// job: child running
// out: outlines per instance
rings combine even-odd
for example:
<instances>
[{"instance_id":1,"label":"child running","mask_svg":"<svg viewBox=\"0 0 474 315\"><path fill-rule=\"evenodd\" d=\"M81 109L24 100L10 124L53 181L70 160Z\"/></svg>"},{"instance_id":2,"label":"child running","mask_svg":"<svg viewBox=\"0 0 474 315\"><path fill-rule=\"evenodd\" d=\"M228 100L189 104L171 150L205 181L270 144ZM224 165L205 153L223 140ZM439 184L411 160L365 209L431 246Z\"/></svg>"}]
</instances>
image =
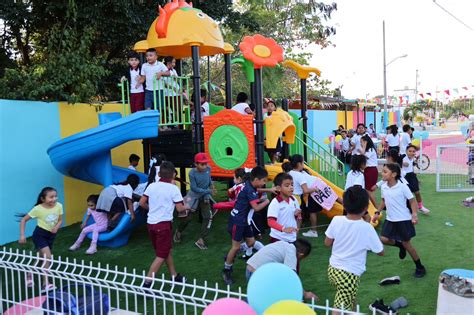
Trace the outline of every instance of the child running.
<instances>
[{"instance_id":1,"label":"child running","mask_svg":"<svg viewBox=\"0 0 474 315\"><path fill-rule=\"evenodd\" d=\"M205 242L205 239L209 233L212 218L211 203L211 196L213 189L210 166L208 166L209 160L206 153L197 153L194 158L195 166L189 173L190 184L191 188L186 197L186 202L192 213L198 210L202 218L201 230L199 239L194 243L199 249L204 250L208 248ZM187 217L180 218L181 222L173 237L175 242L181 242L182 234L189 223L192 216L185 216Z\"/></svg>"},{"instance_id":2,"label":"child running","mask_svg":"<svg viewBox=\"0 0 474 315\"><path fill-rule=\"evenodd\" d=\"M274 184L279 194L270 202L268 209L267 218L268 225L271 229L270 236L270 242L273 243L278 241L282 241L292 243L296 241L298 228L297 220L301 220L301 211L300 206L293 196L294 187L293 186L293 180L290 174L280 173L274 178Z\"/></svg>"},{"instance_id":3,"label":"child running","mask_svg":"<svg viewBox=\"0 0 474 315\"><path fill-rule=\"evenodd\" d=\"M128 209L131 220L135 220L135 215L133 205L133 192L137 187L139 183L139 177L135 174L130 174L124 182L114 185L109 186L102 190L99 196L96 207L97 211L108 213L109 220L108 223L108 230L113 230L118 225L120 216Z\"/></svg>"},{"instance_id":4,"label":"child running","mask_svg":"<svg viewBox=\"0 0 474 315\"><path fill-rule=\"evenodd\" d=\"M370 136L366 135L361 138L361 153L365 155L367 159L366 162L366 166L364 170L364 178L365 184L364 188L366 189L369 194L370 201L376 206L376 201L374 192L370 189L377 183L378 179L378 172L377 168L378 162L376 150L373 142Z\"/></svg>"},{"instance_id":5,"label":"child running","mask_svg":"<svg viewBox=\"0 0 474 315\"><path fill-rule=\"evenodd\" d=\"M336 289L336 293L334 301L334 307L347 310L354 310L355 303L361 275L366 271L366 263L367 251L371 251L380 256L384 255L384 248L374 228L368 223L361 219L366 212L369 205L369 198L368 194L364 188L360 186L353 186L344 192L343 197L343 204L347 214L343 216L335 216L332 220L326 232L325 246L332 247L331 257L329 261L328 274L329 281ZM341 314L334 310L332 314Z\"/></svg>"},{"instance_id":6,"label":"child running","mask_svg":"<svg viewBox=\"0 0 474 315\"><path fill-rule=\"evenodd\" d=\"M360 185L361 187L365 188L365 184L364 169L366 168L367 158L365 155L353 155L351 159L351 169L348 173L346 178L345 189L346 190L356 185Z\"/></svg>"},{"instance_id":7,"label":"child running","mask_svg":"<svg viewBox=\"0 0 474 315\"><path fill-rule=\"evenodd\" d=\"M107 213L97 211L96 207L99 196L97 195L90 195L87 199L87 204L88 208L86 217L81 225L82 230L78 238L75 242L69 249L71 251L75 251L79 249L83 241L88 233L92 232L92 240L90 246L85 253L91 255L97 253L97 244L99 233L107 231L108 223ZM87 222L92 215L94 223L87 226Z\"/></svg>"},{"instance_id":8,"label":"child running","mask_svg":"<svg viewBox=\"0 0 474 315\"><path fill-rule=\"evenodd\" d=\"M187 210L184 205L182 196L178 187L172 183L175 173L175 167L172 162L165 161L161 164L159 176L161 180L152 183L147 187L144 194L140 200L140 206L148 211L147 223L148 233L154 249L156 256L150 267L147 277L148 277L143 286L147 288L151 287L153 282L153 278L159 270L163 263L166 263L169 272L175 282L183 282L185 278L176 272L172 255L172 224L174 208L179 212L184 212Z\"/></svg>"},{"instance_id":9,"label":"child running","mask_svg":"<svg viewBox=\"0 0 474 315\"><path fill-rule=\"evenodd\" d=\"M232 266L236 255L240 248L241 241L245 238L246 242L249 247L254 246L255 242L254 233L251 225L249 221L252 216L254 211L259 211L266 207L269 203L268 199L265 198L259 199L257 189L265 186L268 174L264 168L258 166L251 170L250 179L249 179L237 197L236 203L229 217L227 229L232 239L232 246L228 253L224 264L223 277L224 280L227 285L233 285L232 274Z\"/></svg>"},{"instance_id":10,"label":"child running","mask_svg":"<svg viewBox=\"0 0 474 315\"><path fill-rule=\"evenodd\" d=\"M405 259L407 250L416 265L414 276L421 279L426 273L426 269L422 264L416 250L413 246L410 241L416 234L414 225L418 223L417 210L417 205L412 193L408 187L400 181L401 177L401 171L398 164L387 164L383 166L382 177L385 182L382 186L381 191L382 200L372 220L375 222L378 218L382 209L386 208L387 216L382 228L381 239L384 244L399 247L399 259ZM407 207L407 201L409 201L411 212Z\"/></svg>"},{"instance_id":11,"label":"child running","mask_svg":"<svg viewBox=\"0 0 474 315\"><path fill-rule=\"evenodd\" d=\"M426 214L430 213L430 210L424 207L419 187L419 182L417 177L414 171L414 162L417 148L413 145L409 144L406 149L406 155L402 161L402 177L404 177L408 183L408 188L409 186L411 192L414 193L418 204L418 208L421 213Z\"/></svg>"},{"instance_id":12,"label":"child running","mask_svg":"<svg viewBox=\"0 0 474 315\"><path fill-rule=\"evenodd\" d=\"M42 268L47 269L49 268L53 244L58 231L62 224L63 210L62 204L57 201L58 197L56 189L50 187L46 187L41 190L38 196L35 206L25 215L21 215L19 244L26 244L25 229L26 222L27 222L31 219L37 219L37 225L33 233L32 238L33 242L41 257L45 259ZM46 273L44 275L44 282L40 293L44 293L55 289L55 286L49 282ZM27 276L27 286L29 287L33 286L33 279L30 273Z\"/></svg>"},{"instance_id":13,"label":"child running","mask_svg":"<svg viewBox=\"0 0 474 315\"><path fill-rule=\"evenodd\" d=\"M268 263L279 263L284 264L299 274L299 263L311 253L312 246L307 240L301 239L297 239L294 243L288 243L281 240L265 246L251 258L247 261L246 276L247 280L249 280L253 273L262 266ZM310 299L318 300L318 297L313 293L305 290L303 295L304 299Z\"/></svg>"}]
</instances>

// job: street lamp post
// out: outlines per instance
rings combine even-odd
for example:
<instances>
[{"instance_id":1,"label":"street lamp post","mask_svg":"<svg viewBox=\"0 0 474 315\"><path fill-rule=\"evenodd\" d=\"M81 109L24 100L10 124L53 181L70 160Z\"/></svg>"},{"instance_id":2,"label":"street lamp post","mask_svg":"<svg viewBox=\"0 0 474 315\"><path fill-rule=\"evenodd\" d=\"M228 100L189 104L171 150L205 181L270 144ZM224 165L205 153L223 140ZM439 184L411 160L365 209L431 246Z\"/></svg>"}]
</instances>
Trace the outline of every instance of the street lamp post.
<instances>
[{"instance_id":1,"label":"street lamp post","mask_svg":"<svg viewBox=\"0 0 474 315\"><path fill-rule=\"evenodd\" d=\"M390 61L390 62L386 63L386 59L385 38L385 21L383 21L383 69L384 99L384 107L383 126L384 130L385 130L388 124L388 119L387 106L388 100L387 89L387 85L386 70L388 66L397 60L403 58L407 57L408 55L406 54L399 56Z\"/></svg>"}]
</instances>

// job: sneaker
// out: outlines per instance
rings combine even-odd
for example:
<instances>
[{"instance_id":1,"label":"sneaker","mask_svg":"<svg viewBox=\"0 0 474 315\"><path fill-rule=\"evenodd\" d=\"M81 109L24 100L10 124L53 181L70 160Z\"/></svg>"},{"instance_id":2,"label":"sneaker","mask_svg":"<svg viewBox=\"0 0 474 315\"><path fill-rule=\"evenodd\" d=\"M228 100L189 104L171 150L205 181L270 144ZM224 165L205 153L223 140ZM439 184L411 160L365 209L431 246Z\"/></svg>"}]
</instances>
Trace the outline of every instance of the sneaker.
<instances>
[{"instance_id":1,"label":"sneaker","mask_svg":"<svg viewBox=\"0 0 474 315\"><path fill-rule=\"evenodd\" d=\"M386 305L383 303L383 299L379 299L381 300L376 300L371 304L369 306L369 310L373 312L375 311L378 314L382 314L387 315L391 314L396 315L397 313L396 311L391 308L391 307Z\"/></svg>"},{"instance_id":2,"label":"sneaker","mask_svg":"<svg viewBox=\"0 0 474 315\"><path fill-rule=\"evenodd\" d=\"M173 241L176 243L180 243L181 241L181 233L177 230L176 230L173 237Z\"/></svg>"},{"instance_id":3,"label":"sneaker","mask_svg":"<svg viewBox=\"0 0 474 315\"><path fill-rule=\"evenodd\" d=\"M204 250L208 249L208 248L205 244L198 241L197 241L194 243L199 249Z\"/></svg>"},{"instance_id":4,"label":"sneaker","mask_svg":"<svg viewBox=\"0 0 474 315\"><path fill-rule=\"evenodd\" d=\"M426 271L425 267L421 267L423 268L416 268L414 275L415 278L421 278L425 276L426 275Z\"/></svg>"},{"instance_id":5,"label":"sneaker","mask_svg":"<svg viewBox=\"0 0 474 315\"><path fill-rule=\"evenodd\" d=\"M423 206L420 208L419 209L419 210L421 213L426 215L426 214L430 213L430 210Z\"/></svg>"},{"instance_id":6,"label":"sneaker","mask_svg":"<svg viewBox=\"0 0 474 315\"><path fill-rule=\"evenodd\" d=\"M91 255L96 253L97 252L97 248L96 244L91 244L89 248L87 249L85 253L88 255Z\"/></svg>"},{"instance_id":7,"label":"sneaker","mask_svg":"<svg viewBox=\"0 0 474 315\"><path fill-rule=\"evenodd\" d=\"M222 273L223 279L226 284L230 286L231 285L235 282L232 279L232 270L230 269L224 269Z\"/></svg>"},{"instance_id":8,"label":"sneaker","mask_svg":"<svg viewBox=\"0 0 474 315\"><path fill-rule=\"evenodd\" d=\"M69 251L75 251L79 249L80 248L80 244L76 243L74 243L69 249Z\"/></svg>"},{"instance_id":9,"label":"sneaker","mask_svg":"<svg viewBox=\"0 0 474 315\"><path fill-rule=\"evenodd\" d=\"M302 233L303 236L313 238L317 238L318 236L318 235L317 231L311 230L307 231L309 232Z\"/></svg>"},{"instance_id":10,"label":"sneaker","mask_svg":"<svg viewBox=\"0 0 474 315\"><path fill-rule=\"evenodd\" d=\"M56 286L53 284L48 284L44 286L43 287L41 290L42 295L44 293L46 293L52 291L56 289Z\"/></svg>"},{"instance_id":11,"label":"sneaker","mask_svg":"<svg viewBox=\"0 0 474 315\"><path fill-rule=\"evenodd\" d=\"M403 245L399 247L399 258L403 260L403 258L404 260L407 254L406 249Z\"/></svg>"},{"instance_id":12,"label":"sneaker","mask_svg":"<svg viewBox=\"0 0 474 315\"><path fill-rule=\"evenodd\" d=\"M386 285L396 284L400 284L400 277L398 276L394 276L392 277L386 278L381 280L379 283L379 285L383 286Z\"/></svg>"},{"instance_id":13,"label":"sneaker","mask_svg":"<svg viewBox=\"0 0 474 315\"><path fill-rule=\"evenodd\" d=\"M182 275L179 273L177 275L172 278L172 279L174 282L183 283L186 281L186 278Z\"/></svg>"}]
</instances>

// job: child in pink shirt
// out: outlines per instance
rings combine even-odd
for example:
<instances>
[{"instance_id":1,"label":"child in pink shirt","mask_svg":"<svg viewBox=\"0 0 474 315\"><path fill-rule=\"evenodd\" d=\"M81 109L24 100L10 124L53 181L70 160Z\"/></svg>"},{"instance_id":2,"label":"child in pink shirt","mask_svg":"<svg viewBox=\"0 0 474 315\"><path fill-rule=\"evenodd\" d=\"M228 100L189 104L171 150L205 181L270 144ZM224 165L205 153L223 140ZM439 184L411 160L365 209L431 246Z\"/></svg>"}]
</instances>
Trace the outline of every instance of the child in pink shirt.
<instances>
[{"instance_id":1,"label":"child in pink shirt","mask_svg":"<svg viewBox=\"0 0 474 315\"><path fill-rule=\"evenodd\" d=\"M83 241L88 233L92 232L92 241L89 248L86 252L86 254L93 254L97 252L97 244L99 233L107 231L108 224L108 220L107 213L97 211L96 208L97 201L99 196L97 195L90 195L87 200L88 205L87 214L86 218L81 225L82 230L78 238L74 244L68 250L74 251L79 249ZM95 223L87 226L87 223L90 217L91 215Z\"/></svg>"}]
</instances>

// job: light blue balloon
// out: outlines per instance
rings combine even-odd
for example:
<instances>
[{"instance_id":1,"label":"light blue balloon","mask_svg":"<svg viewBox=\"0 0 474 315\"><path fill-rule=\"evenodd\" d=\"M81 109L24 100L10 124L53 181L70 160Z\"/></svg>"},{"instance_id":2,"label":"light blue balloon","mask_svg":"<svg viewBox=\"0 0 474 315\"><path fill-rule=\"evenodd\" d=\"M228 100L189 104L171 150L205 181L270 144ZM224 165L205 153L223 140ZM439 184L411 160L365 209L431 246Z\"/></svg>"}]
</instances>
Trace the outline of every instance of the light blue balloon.
<instances>
[{"instance_id":1,"label":"light blue balloon","mask_svg":"<svg viewBox=\"0 0 474 315\"><path fill-rule=\"evenodd\" d=\"M427 131L422 131L421 134L422 140L424 140L428 139L429 135L429 132Z\"/></svg>"},{"instance_id":2,"label":"light blue balloon","mask_svg":"<svg viewBox=\"0 0 474 315\"><path fill-rule=\"evenodd\" d=\"M419 131L414 131L413 136L414 139L419 139L421 136L421 132Z\"/></svg>"},{"instance_id":3,"label":"light blue balloon","mask_svg":"<svg viewBox=\"0 0 474 315\"><path fill-rule=\"evenodd\" d=\"M252 275L248 283L247 289L248 301L249 305L260 315L269 307L275 303L284 300L289 300L302 301L303 295L303 287L299 278L295 271L292 270L284 264L278 263L268 263L257 269Z\"/></svg>"}]
</instances>

